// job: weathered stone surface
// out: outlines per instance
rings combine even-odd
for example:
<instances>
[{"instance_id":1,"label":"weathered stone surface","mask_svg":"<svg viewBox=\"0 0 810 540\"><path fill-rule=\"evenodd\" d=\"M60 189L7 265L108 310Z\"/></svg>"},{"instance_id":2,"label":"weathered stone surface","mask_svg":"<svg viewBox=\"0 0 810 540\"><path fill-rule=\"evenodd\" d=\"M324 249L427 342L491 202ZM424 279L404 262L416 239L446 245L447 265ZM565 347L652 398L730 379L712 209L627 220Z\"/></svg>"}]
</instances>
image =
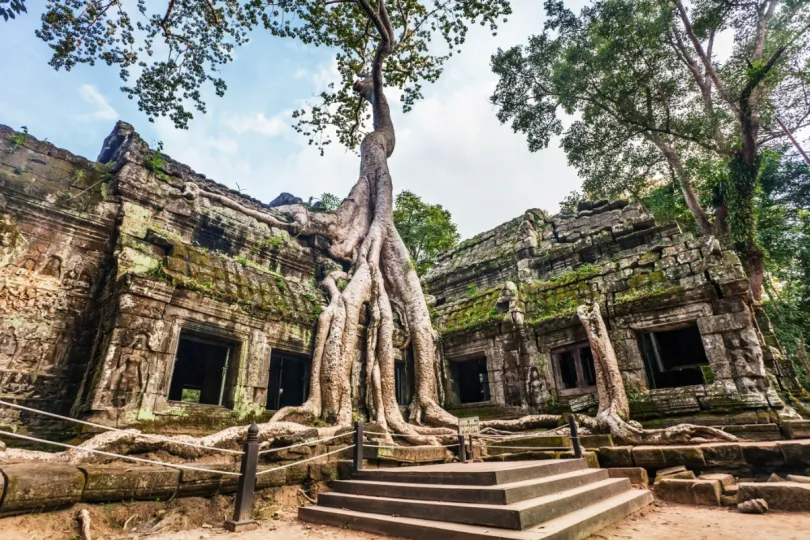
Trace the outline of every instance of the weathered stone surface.
<instances>
[{"instance_id":1,"label":"weathered stone surface","mask_svg":"<svg viewBox=\"0 0 810 540\"><path fill-rule=\"evenodd\" d=\"M659 483L661 481L665 479L677 479L692 480L696 478L695 472L691 471L678 471L680 472L669 473L671 474L662 475L657 472L655 478L655 483Z\"/></svg>"},{"instance_id":2,"label":"weathered stone surface","mask_svg":"<svg viewBox=\"0 0 810 540\"><path fill-rule=\"evenodd\" d=\"M800 483L806 483L810 484L810 477L806 476L794 475L787 474L786 479L788 481Z\"/></svg>"},{"instance_id":3,"label":"weathered stone surface","mask_svg":"<svg viewBox=\"0 0 810 540\"><path fill-rule=\"evenodd\" d=\"M701 474L698 478L702 480L714 480L719 481L724 491L726 491L727 486L732 485L736 482L733 476L729 474L719 473L711 473L707 474Z\"/></svg>"},{"instance_id":4,"label":"weathered stone surface","mask_svg":"<svg viewBox=\"0 0 810 540\"><path fill-rule=\"evenodd\" d=\"M649 479L646 469L639 467L615 467L608 470L610 478L628 478L633 486L637 488L647 489L649 485Z\"/></svg>"},{"instance_id":5,"label":"weathered stone surface","mask_svg":"<svg viewBox=\"0 0 810 540\"><path fill-rule=\"evenodd\" d=\"M656 482L655 487L656 495L663 500L676 503L712 506L721 506L720 498L721 492L720 482L715 480L665 479L660 482Z\"/></svg>"},{"instance_id":6,"label":"weathered stone surface","mask_svg":"<svg viewBox=\"0 0 810 540\"><path fill-rule=\"evenodd\" d=\"M634 463L633 456L633 449L629 446L622 447L603 447L599 448L598 453L599 463L603 468L626 467L633 467Z\"/></svg>"},{"instance_id":7,"label":"weathered stone surface","mask_svg":"<svg viewBox=\"0 0 810 540\"><path fill-rule=\"evenodd\" d=\"M810 421L806 420L786 420L782 422L782 427L787 439L803 439L810 438Z\"/></svg>"},{"instance_id":8,"label":"weathered stone surface","mask_svg":"<svg viewBox=\"0 0 810 540\"><path fill-rule=\"evenodd\" d=\"M787 465L806 466L810 465L810 440L800 441L780 442L776 443L782 454Z\"/></svg>"},{"instance_id":9,"label":"weathered stone surface","mask_svg":"<svg viewBox=\"0 0 810 540\"><path fill-rule=\"evenodd\" d=\"M707 466L718 467L736 467L744 465L746 462L742 447L738 444L712 444L702 446L702 450Z\"/></svg>"},{"instance_id":10,"label":"weathered stone surface","mask_svg":"<svg viewBox=\"0 0 810 540\"><path fill-rule=\"evenodd\" d=\"M683 465L687 467L701 467L705 466L705 461L702 450L699 446L661 446L664 459L667 466Z\"/></svg>"},{"instance_id":11,"label":"weathered stone surface","mask_svg":"<svg viewBox=\"0 0 810 540\"><path fill-rule=\"evenodd\" d=\"M125 467L112 466L83 465L78 468L85 474L86 481L82 496L82 501L95 502L136 499L168 499L176 494L180 480L180 470L162 467L144 466Z\"/></svg>"},{"instance_id":12,"label":"weathered stone surface","mask_svg":"<svg viewBox=\"0 0 810 540\"><path fill-rule=\"evenodd\" d=\"M764 499L772 510L793 511L810 511L810 484L786 482L762 483L740 482L738 495L741 503L754 499Z\"/></svg>"},{"instance_id":13,"label":"weathered stone surface","mask_svg":"<svg viewBox=\"0 0 810 540\"><path fill-rule=\"evenodd\" d=\"M783 482L786 480L774 472L768 477L767 481L768 483Z\"/></svg>"},{"instance_id":14,"label":"weathered stone surface","mask_svg":"<svg viewBox=\"0 0 810 540\"><path fill-rule=\"evenodd\" d=\"M72 505L80 500L85 483L85 477L81 470L73 466L41 463L34 464L18 464L2 466L2 471L5 478L5 489L0 514L7 515L23 512L64 507Z\"/></svg>"},{"instance_id":15,"label":"weathered stone surface","mask_svg":"<svg viewBox=\"0 0 810 540\"><path fill-rule=\"evenodd\" d=\"M632 452L634 465L650 469L657 469L667 466L662 447L637 446L632 448Z\"/></svg>"},{"instance_id":16,"label":"weathered stone surface","mask_svg":"<svg viewBox=\"0 0 810 540\"><path fill-rule=\"evenodd\" d=\"M769 506L767 502L763 499L752 499L738 504L737 508L740 512L744 513L755 514L764 514L769 510Z\"/></svg>"}]
</instances>

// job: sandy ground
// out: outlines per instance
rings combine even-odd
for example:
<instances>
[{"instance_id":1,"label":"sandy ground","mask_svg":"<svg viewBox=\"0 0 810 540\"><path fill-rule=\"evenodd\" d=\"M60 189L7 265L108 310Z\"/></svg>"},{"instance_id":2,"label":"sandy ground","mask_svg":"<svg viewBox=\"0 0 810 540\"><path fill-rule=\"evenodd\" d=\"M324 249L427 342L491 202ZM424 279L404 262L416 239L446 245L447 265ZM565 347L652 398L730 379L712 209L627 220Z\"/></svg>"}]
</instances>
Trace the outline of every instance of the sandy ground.
<instances>
[{"instance_id":1,"label":"sandy ground","mask_svg":"<svg viewBox=\"0 0 810 540\"><path fill-rule=\"evenodd\" d=\"M74 516L79 508L89 508L93 514L93 540L341 540L363 539L389 540L385 536L299 522L293 508L269 509L272 516L262 521L258 530L234 535L221 529L223 511L230 507L230 500L178 500L176 506L163 510L148 503L81 506L65 511L0 519L0 540L78 540ZM746 515L727 509L685 506L657 502L650 507L592 536L590 540L714 540L720 538L734 540L810 540L810 514L773 512L763 515ZM128 519L125 533L122 521Z\"/></svg>"}]
</instances>

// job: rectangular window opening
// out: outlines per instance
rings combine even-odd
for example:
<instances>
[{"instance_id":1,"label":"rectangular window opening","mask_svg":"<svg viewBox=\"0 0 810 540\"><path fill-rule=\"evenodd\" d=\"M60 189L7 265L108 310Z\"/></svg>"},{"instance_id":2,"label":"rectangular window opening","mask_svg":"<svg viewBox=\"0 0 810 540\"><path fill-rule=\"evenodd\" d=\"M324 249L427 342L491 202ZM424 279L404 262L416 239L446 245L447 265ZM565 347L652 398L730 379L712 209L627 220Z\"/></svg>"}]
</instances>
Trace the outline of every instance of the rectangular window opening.
<instances>
[{"instance_id":1,"label":"rectangular window opening","mask_svg":"<svg viewBox=\"0 0 810 540\"><path fill-rule=\"evenodd\" d=\"M701 385L705 383L703 371L700 367L709 365L698 327L694 323L677 329L662 331L649 331L641 333L639 337L648 377L651 388L671 388L697 385Z\"/></svg>"},{"instance_id":2,"label":"rectangular window opening","mask_svg":"<svg viewBox=\"0 0 810 540\"><path fill-rule=\"evenodd\" d=\"M234 343L211 336L203 335L185 330L181 330L168 397L170 401L223 406L228 398L227 391L228 370L233 360Z\"/></svg>"},{"instance_id":3,"label":"rectangular window opening","mask_svg":"<svg viewBox=\"0 0 810 540\"><path fill-rule=\"evenodd\" d=\"M558 388L558 392L562 395L576 395L590 392L595 389L596 382L594 362L593 356L588 342L584 341L556 349L551 352Z\"/></svg>"},{"instance_id":4,"label":"rectangular window opening","mask_svg":"<svg viewBox=\"0 0 810 540\"><path fill-rule=\"evenodd\" d=\"M452 362L451 367L460 403L470 403L485 402L490 400L490 393L486 357Z\"/></svg>"},{"instance_id":5,"label":"rectangular window opening","mask_svg":"<svg viewBox=\"0 0 810 540\"><path fill-rule=\"evenodd\" d=\"M310 359L306 357L272 349L271 354L269 388L266 409L275 410L288 406L297 406L303 404L308 397L310 373Z\"/></svg>"}]
</instances>

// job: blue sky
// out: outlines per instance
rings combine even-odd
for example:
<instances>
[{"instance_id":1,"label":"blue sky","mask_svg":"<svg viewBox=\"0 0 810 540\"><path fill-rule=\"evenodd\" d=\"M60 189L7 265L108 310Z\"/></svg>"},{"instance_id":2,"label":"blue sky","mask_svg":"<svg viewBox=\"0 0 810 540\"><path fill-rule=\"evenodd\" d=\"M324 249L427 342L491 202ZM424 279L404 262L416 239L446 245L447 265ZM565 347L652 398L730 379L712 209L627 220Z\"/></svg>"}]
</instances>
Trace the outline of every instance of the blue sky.
<instances>
[{"instance_id":1,"label":"blue sky","mask_svg":"<svg viewBox=\"0 0 810 540\"><path fill-rule=\"evenodd\" d=\"M32 2L29 14L0 27L0 122L16 129L25 124L33 135L93 160L117 119L128 121L151 145L162 140L165 152L210 178L268 201L284 190L306 199L328 191L344 197L356 179L359 158L334 145L322 157L290 128L289 111L336 79L331 52L255 32L249 45L237 50L237 60L224 69L228 90L224 98L209 97L207 115L197 115L187 131L177 130L166 120L152 124L119 89L122 84L115 69L103 65L79 67L70 72L57 72L48 66L49 48L34 36L40 15ZM450 210L464 237L472 236L535 207L556 211L559 200L580 185L574 170L567 166L565 155L554 140L549 149L533 154L528 151L524 138L498 123L488 98L497 83L489 68L489 57L496 49L524 42L528 35L543 28L542 2L538 0L513 0L514 14L496 37L478 27L472 29L462 55L453 57L439 83L426 87L425 98L407 115L396 109L397 149L390 162L396 192L407 188L433 203L440 203Z\"/></svg>"}]
</instances>

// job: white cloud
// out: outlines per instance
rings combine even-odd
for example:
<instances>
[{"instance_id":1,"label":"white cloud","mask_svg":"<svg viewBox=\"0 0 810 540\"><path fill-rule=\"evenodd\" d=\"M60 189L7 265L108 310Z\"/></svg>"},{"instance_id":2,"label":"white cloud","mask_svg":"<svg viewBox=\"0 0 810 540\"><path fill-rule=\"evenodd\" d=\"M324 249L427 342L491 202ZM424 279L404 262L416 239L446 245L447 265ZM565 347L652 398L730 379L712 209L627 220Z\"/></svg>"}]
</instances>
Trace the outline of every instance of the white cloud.
<instances>
[{"instance_id":1,"label":"white cloud","mask_svg":"<svg viewBox=\"0 0 810 540\"><path fill-rule=\"evenodd\" d=\"M206 141L206 146L213 148L227 154L233 154L237 152L239 148L238 143L232 139L221 137L213 138L215 137L209 137Z\"/></svg>"},{"instance_id":2,"label":"white cloud","mask_svg":"<svg viewBox=\"0 0 810 540\"><path fill-rule=\"evenodd\" d=\"M280 114L268 118L261 112L251 116L232 116L227 121L228 125L238 134L251 133L257 133L262 135L271 136L279 135L288 129L289 125L286 115Z\"/></svg>"},{"instance_id":3,"label":"white cloud","mask_svg":"<svg viewBox=\"0 0 810 540\"><path fill-rule=\"evenodd\" d=\"M299 68L294 72L293 77L295 79L301 79L307 76L308 72L307 70L303 68Z\"/></svg>"},{"instance_id":4,"label":"white cloud","mask_svg":"<svg viewBox=\"0 0 810 540\"><path fill-rule=\"evenodd\" d=\"M104 96L92 84L84 84L79 88L79 92L82 98L88 103L96 108L95 112L88 115L81 115L84 119L101 120L117 120L119 116L118 112L112 107Z\"/></svg>"}]
</instances>

